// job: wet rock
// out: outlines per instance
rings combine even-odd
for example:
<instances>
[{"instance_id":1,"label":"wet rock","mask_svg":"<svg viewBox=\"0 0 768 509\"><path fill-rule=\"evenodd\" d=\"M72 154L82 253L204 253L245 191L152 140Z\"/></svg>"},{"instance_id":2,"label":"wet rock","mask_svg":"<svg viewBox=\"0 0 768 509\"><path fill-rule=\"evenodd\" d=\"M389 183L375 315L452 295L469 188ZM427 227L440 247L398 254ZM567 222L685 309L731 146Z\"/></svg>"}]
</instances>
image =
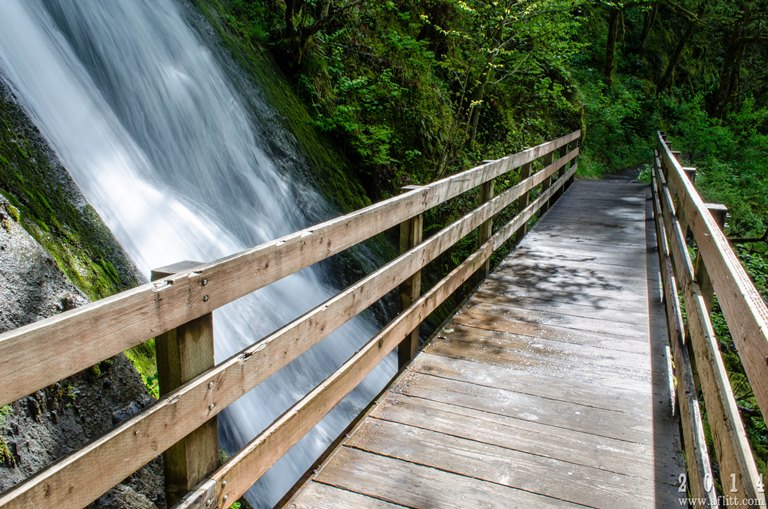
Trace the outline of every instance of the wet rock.
<instances>
[{"instance_id":1,"label":"wet rock","mask_svg":"<svg viewBox=\"0 0 768 509\"><path fill-rule=\"evenodd\" d=\"M87 370L23 398L0 410L0 464L0 493L8 489L112 429L116 422L122 422L153 402L138 374L122 353L104 364L100 376L96 378ZM88 301L65 277L40 245L15 221L10 221L8 229L0 228L0 244L8 247L0 252L0 298L3 304L0 314L0 333L84 304ZM111 490L91 506L101 508L113 507L130 509L164 507L162 465L161 460L155 460ZM8 202L0 196L0 210L4 210Z\"/></svg>"}]
</instances>

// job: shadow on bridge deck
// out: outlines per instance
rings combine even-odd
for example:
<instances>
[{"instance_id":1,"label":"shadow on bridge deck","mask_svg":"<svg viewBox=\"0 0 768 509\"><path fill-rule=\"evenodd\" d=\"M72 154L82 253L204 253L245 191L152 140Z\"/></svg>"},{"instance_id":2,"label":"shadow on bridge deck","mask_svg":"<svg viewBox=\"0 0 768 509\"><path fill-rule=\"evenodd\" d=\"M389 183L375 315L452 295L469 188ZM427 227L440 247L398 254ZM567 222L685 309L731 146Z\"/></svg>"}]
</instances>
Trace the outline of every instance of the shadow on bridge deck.
<instances>
[{"instance_id":1,"label":"shadow on bridge deck","mask_svg":"<svg viewBox=\"0 0 768 509\"><path fill-rule=\"evenodd\" d=\"M646 185L578 181L502 264L488 277L450 323L438 334L287 504L291 507L581 507L666 508L678 506L676 480L683 471L677 421L672 415L664 313L660 298L655 238Z\"/></svg>"}]
</instances>

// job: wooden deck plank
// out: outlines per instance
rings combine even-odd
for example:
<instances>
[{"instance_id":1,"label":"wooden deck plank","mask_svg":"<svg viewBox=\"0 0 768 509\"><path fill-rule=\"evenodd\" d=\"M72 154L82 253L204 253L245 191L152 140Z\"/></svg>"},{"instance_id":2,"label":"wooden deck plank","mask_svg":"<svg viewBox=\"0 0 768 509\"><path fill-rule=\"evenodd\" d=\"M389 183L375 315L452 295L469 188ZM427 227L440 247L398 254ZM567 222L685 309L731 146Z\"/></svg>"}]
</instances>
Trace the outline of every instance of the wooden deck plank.
<instances>
[{"instance_id":1,"label":"wooden deck plank","mask_svg":"<svg viewBox=\"0 0 768 509\"><path fill-rule=\"evenodd\" d=\"M358 509L362 507L374 509L396 509L404 507L402 506L332 486L313 481L309 482L304 490L302 498L290 507L294 509Z\"/></svg>"},{"instance_id":2,"label":"wooden deck plank","mask_svg":"<svg viewBox=\"0 0 768 509\"><path fill-rule=\"evenodd\" d=\"M371 417L410 425L439 432L568 462L672 485L677 482L677 476L669 473L670 465L677 466L673 456L655 458L650 446L601 437L587 433L549 426L539 423L435 401L390 392L373 410ZM455 422L466 418L472 422L472 426L456 427ZM573 454L574 448L590 452L576 458Z\"/></svg>"},{"instance_id":3,"label":"wooden deck plank","mask_svg":"<svg viewBox=\"0 0 768 509\"><path fill-rule=\"evenodd\" d=\"M566 233L543 232L532 232L530 239L535 242L556 239L575 244L575 245L599 249L615 247L615 242L607 240L599 240L588 234L591 232L582 233L579 231L573 231ZM630 248L642 248L645 246L644 242L637 240L623 240L623 246Z\"/></svg>"},{"instance_id":4,"label":"wooden deck plank","mask_svg":"<svg viewBox=\"0 0 768 509\"><path fill-rule=\"evenodd\" d=\"M518 321L508 320L504 317L481 313L476 310L466 311L455 318L454 323L492 331L517 334L535 337L542 337L577 344L590 344L607 348L614 348L629 351L648 351L648 344L640 340L622 336L620 342L617 338L618 336L605 332L587 331L555 325Z\"/></svg>"},{"instance_id":5,"label":"wooden deck plank","mask_svg":"<svg viewBox=\"0 0 768 509\"><path fill-rule=\"evenodd\" d=\"M499 267L504 269L508 267L513 269L530 271L532 276L539 278L543 278L555 276L586 278L596 282L609 277L624 280L634 283L643 278L637 274L636 268L632 267L608 266L597 264L588 264L565 260L561 258L550 258L538 257L534 259L526 257L515 257L511 256ZM597 250L604 249L601 247L591 247Z\"/></svg>"},{"instance_id":6,"label":"wooden deck plank","mask_svg":"<svg viewBox=\"0 0 768 509\"><path fill-rule=\"evenodd\" d=\"M652 373L651 368L646 358L644 363L639 362L633 365L616 365L623 358L632 358L624 352L601 349L592 349L593 356L582 353L568 354L568 349L560 349L558 345L547 344L541 339L526 341L525 337L516 336L521 345L530 345L531 353L503 346L495 346L490 341L483 344L479 344L461 339L448 339L437 342L429 348L428 353L459 360L473 361L480 364L477 369L490 370L494 365L506 371L519 370L532 375L545 375L551 370L569 371L580 381L603 387L609 386L614 388L631 387L636 383L642 386L650 381L652 374L663 374L662 367L655 367L660 373ZM481 335L471 335L476 339Z\"/></svg>"},{"instance_id":7,"label":"wooden deck plank","mask_svg":"<svg viewBox=\"0 0 768 509\"><path fill-rule=\"evenodd\" d=\"M370 415L375 418L397 422L533 454L608 471L661 482L671 485L677 481L676 475L667 475L668 465L657 466L648 446L624 441L610 439L572 430L550 427L539 423L424 399L399 394L389 393ZM456 426L456 421L471 420L472 426ZM589 451L589 454L579 454L578 451Z\"/></svg>"},{"instance_id":8,"label":"wooden deck plank","mask_svg":"<svg viewBox=\"0 0 768 509\"><path fill-rule=\"evenodd\" d=\"M297 491L291 502L308 506L322 484L364 497L359 507L374 507L382 501L412 507L678 507L677 476L683 472L676 418L671 415L663 308L658 307L653 230L648 228L646 189L637 184L577 182L484 282L448 324L444 326L305 485Z\"/></svg>"},{"instance_id":9,"label":"wooden deck plank","mask_svg":"<svg viewBox=\"0 0 768 509\"><path fill-rule=\"evenodd\" d=\"M600 436L637 443L648 444L652 442L652 427L650 422L642 421L622 412L563 401L556 401L538 396L478 385L466 382L410 372L397 387L391 390L407 395L456 405L545 424L549 426L590 433Z\"/></svg>"},{"instance_id":10,"label":"wooden deck plank","mask_svg":"<svg viewBox=\"0 0 768 509\"><path fill-rule=\"evenodd\" d=\"M490 294L494 300L502 303L507 299L533 299L553 303L553 306L562 305L587 307L595 310L624 311L643 314L647 313L647 307L633 298L625 299L615 298L611 299L604 297L571 292L565 289L550 289L539 287L517 287L511 288L509 293L499 294L493 291L502 285L497 283L481 287L477 293Z\"/></svg>"},{"instance_id":11,"label":"wooden deck plank","mask_svg":"<svg viewBox=\"0 0 768 509\"><path fill-rule=\"evenodd\" d=\"M605 320L548 311L525 309L510 305L499 305L475 300L470 309L465 310L466 316L475 317L486 322L485 317L491 316L504 321L522 322L560 327L587 332L605 332ZM647 336L647 324L631 324L620 321L613 321L611 325L611 334L620 339L635 339L644 340Z\"/></svg>"},{"instance_id":12,"label":"wooden deck plank","mask_svg":"<svg viewBox=\"0 0 768 509\"><path fill-rule=\"evenodd\" d=\"M621 497L634 503L623 507L647 507L653 500L653 490L647 481L625 475L498 446L392 422L370 419L346 442L347 446L476 479L540 494L589 506L606 506L617 502L617 492L621 493ZM459 421L456 427L464 427L468 424Z\"/></svg>"},{"instance_id":13,"label":"wooden deck plank","mask_svg":"<svg viewBox=\"0 0 768 509\"><path fill-rule=\"evenodd\" d=\"M334 461L327 462L316 475L314 480L380 499L410 507L465 509L469 507L497 507L580 508L584 506L504 486L494 483L452 473L343 446L336 451Z\"/></svg>"},{"instance_id":14,"label":"wooden deck plank","mask_svg":"<svg viewBox=\"0 0 768 509\"><path fill-rule=\"evenodd\" d=\"M648 319L647 311L637 308L616 306L612 308L604 306L598 306L576 302L569 302L565 300L557 301L522 295L511 294L503 295L494 294L480 289L470 298L470 302L483 302L500 306L509 306L531 310L550 311L579 317L609 319L623 323L632 324L646 325Z\"/></svg>"}]
</instances>

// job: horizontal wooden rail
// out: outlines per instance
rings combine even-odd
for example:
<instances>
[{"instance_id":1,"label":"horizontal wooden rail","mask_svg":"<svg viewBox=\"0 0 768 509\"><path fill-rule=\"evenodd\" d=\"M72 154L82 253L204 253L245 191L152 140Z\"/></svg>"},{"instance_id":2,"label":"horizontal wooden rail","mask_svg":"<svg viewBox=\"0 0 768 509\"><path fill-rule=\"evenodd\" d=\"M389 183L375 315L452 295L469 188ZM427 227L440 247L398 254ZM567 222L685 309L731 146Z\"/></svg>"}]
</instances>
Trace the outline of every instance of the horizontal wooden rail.
<instances>
[{"instance_id":1,"label":"horizontal wooden rail","mask_svg":"<svg viewBox=\"0 0 768 509\"><path fill-rule=\"evenodd\" d=\"M486 202L468 214L316 308L164 396L161 400L95 441L0 497L0 507L82 507L220 413L223 409L391 291L475 229L555 175L565 173L486 242L478 251L436 290L430 290L405 311L423 319L425 311L459 280L466 280L468 268L484 264L491 252L516 232L573 177L578 148L573 148L560 158ZM42 363L56 373L17 383L8 389L14 396L23 395L34 387L73 374L92 360L114 354L157 333L177 327L264 285L341 251L447 200L573 142L579 137L579 132L431 184L386 201L233 256L164 279L158 282L0 336L0 354L13 354L2 358L1 382L11 381L12 359L29 363L25 356L64 354L58 341L39 346L43 335L60 333L68 348L85 348L87 361L72 351L65 362ZM356 365L360 359L378 358L379 349L361 357L362 349L353 368L346 364L349 373L323 390L321 386L301 401L312 411L296 409L290 436L279 440L282 445L303 436L298 430L313 426L328 409L325 394L340 394L370 365ZM241 485L243 491L257 480L253 472L268 468L285 451L271 447L264 459L244 451L265 450L256 443L267 438L264 433L234 458L249 458L243 464L248 476L227 490L230 503ZM386 330L394 339L402 327L391 324ZM89 324L105 333L97 335L82 329ZM413 324L400 315L394 323ZM3 387L3 400L12 401ZM74 346L79 332L83 338ZM93 342L100 337L98 350Z\"/></svg>"},{"instance_id":2,"label":"horizontal wooden rail","mask_svg":"<svg viewBox=\"0 0 768 509\"><path fill-rule=\"evenodd\" d=\"M707 274L707 283L711 280L758 401L766 395L765 379L768 374L765 363L768 341L765 335L765 305L690 180L693 172L680 165L661 134L653 175L654 205L659 243L670 336L678 381L678 398L682 416L683 432L689 467L689 484L693 496L716 500L708 453L703 441L703 428L698 407L698 391L703 395L723 488L728 488L728 495L740 500L752 500L766 505L759 476L712 326L708 298L702 291L702 275ZM689 252L687 239L689 231L706 267L695 270ZM680 294L684 302L686 319L682 320ZM694 367L698 386L694 387ZM760 367L755 359L757 355L760 360Z\"/></svg>"},{"instance_id":3,"label":"horizontal wooden rail","mask_svg":"<svg viewBox=\"0 0 768 509\"><path fill-rule=\"evenodd\" d=\"M139 344L150 338L191 321L273 282L325 259L391 228L410 218L578 139L580 131L441 180L360 210L239 253L0 335L0 358L4 362L0 374L0 405L4 405Z\"/></svg>"}]
</instances>

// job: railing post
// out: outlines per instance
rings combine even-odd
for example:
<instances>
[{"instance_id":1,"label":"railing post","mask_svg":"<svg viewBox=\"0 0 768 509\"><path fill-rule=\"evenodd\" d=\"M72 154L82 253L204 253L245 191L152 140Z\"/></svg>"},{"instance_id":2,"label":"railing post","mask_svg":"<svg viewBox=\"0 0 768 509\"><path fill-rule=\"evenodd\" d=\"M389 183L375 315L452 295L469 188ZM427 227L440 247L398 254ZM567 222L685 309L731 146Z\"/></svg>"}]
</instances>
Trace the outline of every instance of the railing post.
<instances>
[{"instance_id":1,"label":"railing post","mask_svg":"<svg viewBox=\"0 0 768 509\"><path fill-rule=\"evenodd\" d=\"M687 239L690 235L690 228L689 219L687 216L681 196L682 190L680 189L675 189L674 194L674 200L675 206L678 210L678 218L684 234ZM695 167L683 167L684 174L693 185L695 181L697 170ZM678 156L675 156L679 163Z\"/></svg>"},{"instance_id":2,"label":"railing post","mask_svg":"<svg viewBox=\"0 0 768 509\"><path fill-rule=\"evenodd\" d=\"M516 206L517 208L517 213L519 213L529 205L530 194L528 190L517 200ZM533 164L529 162L520 167L519 173L520 181L522 181L530 177L532 165ZM516 234L516 243L519 243L524 237L526 235L528 226L526 221L519 229Z\"/></svg>"},{"instance_id":3,"label":"railing post","mask_svg":"<svg viewBox=\"0 0 768 509\"><path fill-rule=\"evenodd\" d=\"M580 138L578 138L573 142L568 144L567 147L566 154L572 150L580 146ZM564 185L564 189L567 190L573 183L575 179L575 173L566 181ZM576 164L578 160L578 156L569 161L570 166L568 168L569 171Z\"/></svg>"},{"instance_id":4,"label":"railing post","mask_svg":"<svg viewBox=\"0 0 768 509\"><path fill-rule=\"evenodd\" d=\"M711 313L714 293L713 286L708 271L699 251L698 251L695 262L695 277L699 285L707 311ZM705 204L720 229L724 230L728 210L726 206L721 204Z\"/></svg>"},{"instance_id":5,"label":"railing post","mask_svg":"<svg viewBox=\"0 0 768 509\"><path fill-rule=\"evenodd\" d=\"M489 219L478 228L478 248L491 238L493 219ZM481 205L491 200L494 196L494 178L481 185ZM489 258L479 271L485 278L490 272L491 259Z\"/></svg>"},{"instance_id":6,"label":"railing post","mask_svg":"<svg viewBox=\"0 0 768 509\"><path fill-rule=\"evenodd\" d=\"M542 157L544 168L545 168L553 162L554 152L553 150ZM543 193L548 190L552 183L552 177L548 177L544 182L541 188L541 192ZM547 211L550 207L552 203L552 199L551 198L541 207L541 211L540 215Z\"/></svg>"},{"instance_id":7,"label":"railing post","mask_svg":"<svg viewBox=\"0 0 768 509\"><path fill-rule=\"evenodd\" d=\"M423 215L419 214L401 223L400 228L400 252L403 253L421 243L423 235ZM421 294L421 271L417 271L410 278L400 285L400 309L405 311ZM406 336L398 347L398 364L400 368L406 366L414 357L418 348L419 340L419 326ZM408 192L421 186L406 186L401 189Z\"/></svg>"},{"instance_id":8,"label":"railing post","mask_svg":"<svg viewBox=\"0 0 768 509\"><path fill-rule=\"evenodd\" d=\"M563 185L554 193L550 206L555 202L561 197L565 190L565 186ZM552 179L555 182L565 175L566 171L566 165L563 165L558 171ZM570 144L566 144L562 148L561 146L559 157L565 157L568 153L568 151Z\"/></svg>"},{"instance_id":9,"label":"railing post","mask_svg":"<svg viewBox=\"0 0 768 509\"><path fill-rule=\"evenodd\" d=\"M682 167L683 170L691 182L691 183L695 183L696 175L698 170L694 167Z\"/></svg>"},{"instance_id":10,"label":"railing post","mask_svg":"<svg viewBox=\"0 0 768 509\"><path fill-rule=\"evenodd\" d=\"M207 314L160 335L155 338L160 396L167 394L215 365L214 356L213 323L212 314ZM164 453L165 488L166 500L169 507L174 505L204 478L218 467L217 421L215 416ZM199 262L186 261L152 270L150 280L155 281L201 264ZM208 281L204 278L201 284L207 285Z\"/></svg>"}]
</instances>

